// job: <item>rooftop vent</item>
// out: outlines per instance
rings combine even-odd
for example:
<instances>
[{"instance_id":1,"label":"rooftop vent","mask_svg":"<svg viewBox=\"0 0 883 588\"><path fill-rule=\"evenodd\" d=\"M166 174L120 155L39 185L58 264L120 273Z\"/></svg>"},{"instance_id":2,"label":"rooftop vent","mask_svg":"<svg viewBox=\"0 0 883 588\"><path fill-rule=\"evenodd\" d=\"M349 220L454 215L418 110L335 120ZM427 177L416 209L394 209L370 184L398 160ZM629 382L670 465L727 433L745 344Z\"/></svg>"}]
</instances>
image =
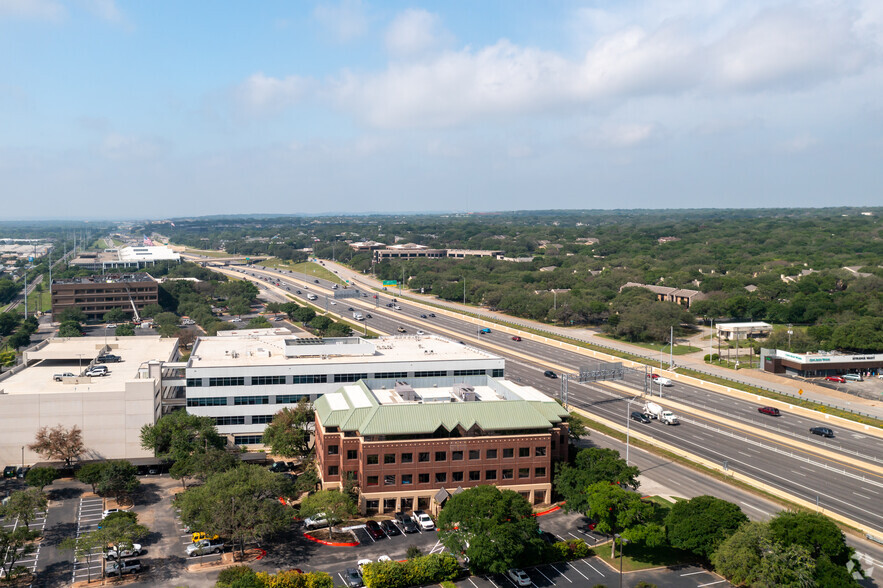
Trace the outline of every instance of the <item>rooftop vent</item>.
<instances>
[{"instance_id":1,"label":"rooftop vent","mask_svg":"<svg viewBox=\"0 0 883 588\"><path fill-rule=\"evenodd\" d=\"M478 400L478 396L475 391L474 387L464 383L458 383L453 385L453 394L464 402L473 402Z\"/></svg>"}]
</instances>

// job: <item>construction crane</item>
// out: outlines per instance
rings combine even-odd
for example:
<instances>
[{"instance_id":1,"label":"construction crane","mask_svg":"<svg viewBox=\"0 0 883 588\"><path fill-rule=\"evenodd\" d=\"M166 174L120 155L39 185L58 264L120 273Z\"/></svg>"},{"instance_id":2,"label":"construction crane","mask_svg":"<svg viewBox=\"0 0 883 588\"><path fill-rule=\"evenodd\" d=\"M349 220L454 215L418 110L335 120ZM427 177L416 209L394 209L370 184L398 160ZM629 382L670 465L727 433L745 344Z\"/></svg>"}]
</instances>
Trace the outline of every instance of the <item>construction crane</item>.
<instances>
[{"instance_id":1,"label":"construction crane","mask_svg":"<svg viewBox=\"0 0 883 588\"><path fill-rule=\"evenodd\" d=\"M124 283L134 315L133 324L139 324L142 322L131 294L128 284Z\"/></svg>"}]
</instances>

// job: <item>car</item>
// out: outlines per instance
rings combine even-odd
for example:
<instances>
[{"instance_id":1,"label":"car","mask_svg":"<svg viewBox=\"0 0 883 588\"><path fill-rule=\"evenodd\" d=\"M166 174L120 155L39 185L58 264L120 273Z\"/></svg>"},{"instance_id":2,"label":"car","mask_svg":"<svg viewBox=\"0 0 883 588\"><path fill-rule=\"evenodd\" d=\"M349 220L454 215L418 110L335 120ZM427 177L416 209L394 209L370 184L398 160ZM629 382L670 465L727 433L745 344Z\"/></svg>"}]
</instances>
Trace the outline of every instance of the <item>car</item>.
<instances>
[{"instance_id":1,"label":"car","mask_svg":"<svg viewBox=\"0 0 883 588\"><path fill-rule=\"evenodd\" d=\"M363 586L363 582L361 574L357 568L347 568L345 573L346 585L350 588L359 588Z\"/></svg>"},{"instance_id":2,"label":"car","mask_svg":"<svg viewBox=\"0 0 883 588\"><path fill-rule=\"evenodd\" d=\"M390 519L391 520L384 520L380 522L380 526L384 533L389 536L394 536L402 534L400 530L396 525L394 521Z\"/></svg>"},{"instance_id":3,"label":"car","mask_svg":"<svg viewBox=\"0 0 883 588\"><path fill-rule=\"evenodd\" d=\"M428 316L430 318L434 318L437 316L433 313L429 313Z\"/></svg>"},{"instance_id":4,"label":"car","mask_svg":"<svg viewBox=\"0 0 883 588\"><path fill-rule=\"evenodd\" d=\"M52 377L55 382L59 382L63 381L64 378L71 377L76 377L74 373L69 372L66 372L62 373L56 374Z\"/></svg>"},{"instance_id":5,"label":"car","mask_svg":"<svg viewBox=\"0 0 883 588\"><path fill-rule=\"evenodd\" d=\"M520 587L531 586L532 582L529 576L523 570L519 569L508 569L507 574L508 578L515 584Z\"/></svg>"},{"instance_id":6,"label":"car","mask_svg":"<svg viewBox=\"0 0 883 588\"><path fill-rule=\"evenodd\" d=\"M417 533L419 529L414 521L410 516L405 513L400 511L395 513L395 520L401 525L402 529L405 534Z\"/></svg>"},{"instance_id":7,"label":"car","mask_svg":"<svg viewBox=\"0 0 883 588\"><path fill-rule=\"evenodd\" d=\"M353 307L349 307L348 310L349 312L353 312L355 309Z\"/></svg>"},{"instance_id":8,"label":"car","mask_svg":"<svg viewBox=\"0 0 883 588\"><path fill-rule=\"evenodd\" d=\"M828 381L839 383L846 383L846 381L843 377L837 376L828 376L824 378L827 382Z\"/></svg>"},{"instance_id":9,"label":"car","mask_svg":"<svg viewBox=\"0 0 883 588\"><path fill-rule=\"evenodd\" d=\"M240 317L236 317L232 319L231 318L231 322L236 322L234 323L243 322L243 318L242 320Z\"/></svg>"},{"instance_id":10,"label":"car","mask_svg":"<svg viewBox=\"0 0 883 588\"><path fill-rule=\"evenodd\" d=\"M191 543L197 543L206 539L215 540L219 539L219 536L216 534L209 537L207 533L203 532L193 532L191 536Z\"/></svg>"},{"instance_id":11,"label":"car","mask_svg":"<svg viewBox=\"0 0 883 588\"><path fill-rule=\"evenodd\" d=\"M188 545L186 549L186 553L188 557L193 557L211 554L218 554L222 552L224 547L224 542L220 539L204 539L204 540Z\"/></svg>"},{"instance_id":12,"label":"car","mask_svg":"<svg viewBox=\"0 0 883 588\"><path fill-rule=\"evenodd\" d=\"M270 465L268 469L273 472L280 473L288 472L291 468L283 461L278 461Z\"/></svg>"},{"instance_id":13,"label":"car","mask_svg":"<svg viewBox=\"0 0 883 588\"><path fill-rule=\"evenodd\" d=\"M365 315L365 318L369 319L373 318L371 314L369 313Z\"/></svg>"},{"instance_id":14,"label":"car","mask_svg":"<svg viewBox=\"0 0 883 588\"><path fill-rule=\"evenodd\" d=\"M758 410L760 413L778 417L781 414L778 408L773 407L766 406L762 407L759 407Z\"/></svg>"},{"instance_id":15,"label":"car","mask_svg":"<svg viewBox=\"0 0 883 588\"><path fill-rule=\"evenodd\" d=\"M632 411L631 414L631 419L643 423L650 423L651 419L645 414L638 411Z\"/></svg>"},{"instance_id":16,"label":"car","mask_svg":"<svg viewBox=\"0 0 883 588\"><path fill-rule=\"evenodd\" d=\"M284 321L284 318L282 317L275 317L274 320L274 322L279 322Z\"/></svg>"},{"instance_id":17,"label":"car","mask_svg":"<svg viewBox=\"0 0 883 588\"><path fill-rule=\"evenodd\" d=\"M303 293L302 292L301 290L297 290L296 293L297 294L299 295Z\"/></svg>"},{"instance_id":18,"label":"car","mask_svg":"<svg viewBox=\"0 0 883 588\"><path fill-rule=\"evenodd\" d=\"M122 361L121 357L117 355L111 354L105 354L98 357L97 360L100 363L114 363Z\"/></svg>"},{"instance_id":19,"label":"car","mask_svg":"<svg viewBox=\"0 0 883 588\"><path fill-rule=\"evenodd\" d=\"M16 477L20 479L24 479L31 468L27 466L23 466L25 467L19 467L16 472Z\"/></svg>"},{"instance_id":20,"label":"car","mask_svg":"<svg viewBox=\"0 0 883 588\"><path fill-rule=\"evenodd\" d=\"M557 379L557 375L554 371L548 370L547 369L544 373L545 377L553 379Z\"/></svg>"},{"instance_id":21,"label":"car","mask_svg":"<svg viewBox=\"0 0 883 588\"><path fill-rule=\"evenodd\" d=\"M383 538L385 536L378 522L373 520L366 521L366 530L369 535L375 540Z\"/></svg>"},{"instance_id":22,"label":"car","mask_svg":"<svg viewBox=\"0 0 883 588\"><path fill-rule=\"evenodd\" d=\"M396 328L399 333L406 333L406 328L405 330L402 326L400 326Z\"/></svg>"},{"instance_id":23,"label":"car","mask_svg":"<svg viewBox=\"0 0 883 588\"><path fill-rule=\"evenodd\" d=\"M121 512L121 509L117 508L110 508L112 509L107 509L103 511L102 515L102 519L105 518L111 514L119 512Z\"/></svg>"},{"instance_id":24,"label":"car","mask_svg":"<svg viewBox=\"0 0 883 588\"><path fill-rule=\"evenodd\" d=\"M386 307L391 308L393 307L393 304L392 303L388 303L387 302Z\"/></svg>"},{"instance_id":25,"label":"car","mask_svg":"<svg viewBox=\"0 0 883 588\"><path fill-rule=\"evenodd\" d=\"M392 560L390 556L384 554L384 555L379 556L377 561L380 562L387 562L392 561Z\"/></svg>"},{"instance_id":26,"label":"car","mask_svg":"<svg viewBox=\"0 0 883 588\"><path fill-rule=\"evenodd\" d=\"M106 328L110 329L113 328L113 329L117 328L117 324L112 323L108 323L107 325L106 323Z\"/></svg>"},{"instance_id":27,"label":"car","mask_svg":"<svg viewBox=\"0 0 883 588\"><path fill-rule=\"evenodd\" d=\"M401 310L401 307L398 305L394 305L393 308L395 310Z\"/></svg>"},{"instance_id":28,"label":"car","mask_svg":"<svg viewBox=\"0 0 883 588\"><path fill-rule=\"evenodd\" d=\"M17 469L16 466L6 466L3 471L3 477L6 478L15 478Z\"/></svg>"},{"instance_id":29,"label":"car","mask_svg":"<svg viewBox=\"0 0 883 588\"><path fill-rule=\"evenodd\" d=\"M310 529L315 529L329 526L329 523L326 517L325 513L318 513L314 515L303 520L305 528Z\"/></svg>"},{"instance_id":30,"label":"car","mask_svg":"<svg viewBox=\"0 0 883 588\"><path fill-rule=\"evenodd\" d=\"M420 314L420 318L426 319L427 318L428 318L426 314Z\"/></svg>"},{"instance_id":31,"label":"car","mask_svg":"<svg viewBox=\"0 0 883 588\"><path fill-rule=\"evenodd\" d=\"M491 334L491 329L487 328L483 328L478 331L479 334Z\"/></svg>"},{"instance_id":32,"label":"car","mask_svg":"<svg viewBox=\"0 0 883 588\"><path fill-rule=\"evenodd\" d=\"M654 380L660 377L660 375L656 373L649 373L648 375L647 373L647 378Z\"/></svg>"},{"instance_id":33,"label":"car","mask_svg":"<svg viewBox=\"0 0 883 588\"><path fill-rule=\"evenodd\" d=\"M100 369L90 368L85 371L84 375L90 377L98 377L105 376L109 373L107 369Z\"/></svg>"},{"instance_id":34,"label":"car","mask_svg":"<svg viewBox=\"0 0 883 588\"><path fill-rule=\"evenodd\" d=\"M366 298L368 297L368 294L366 293L361 293L361 297Z\"/></svg>"},{"instance_id":35,"label":"car","mask_svg":"<svg viewBox=\"0 0 883 588\"><path fill-rule=\"evenodd\" d=\"M357 563L358 569L361 571L359 572L364 571L364 567L367 565L374 563L373 560L367 558L363 558L358 560Z\"/></svg>"},{"instance_id":36,"label":"car","mask_svg":"<svg viewBox=\"0 0 883 588\"><path fill-rule=\"evenodd\" d=\"M318 279L315 279L314 282L315 284L319 284L320 283Z\"/></svg>"},{"instance_id":37,"label":"car","mask_svg":"<svg viewBox=\"0 0 883 588\"><path fill-rule=\"evenodd\" d=\"M434 522L428 514L421 510L416 510L418 511L414 511L412 517L422 530L434 530L435 526Z\"/></svg>"},{"instance_id":38,"label":"car","mask_svg":"<svg viewBox=\"0 0 883 588\"><path fill-rule=\"evenodd\" d=\"M416 335L425 335L424 331L420 330L417 330L416 333Z\"/></svg>"},{"instance_id":39,"label":"car","mask_svg":"<svg viewBox=\"0 0 883 588\"><path fill-rule=\"evenodd\" d=\"M119 558L124 558L141 555L143 551L141 544L133 543L131 549L124 549L120 550L115 546L111 546L104 554L104 556L109 562Z\"/></svg>"},{"instance_id":40,"label":"car","mask_svg":"<svg viewBox=\"0 0 883 588\"><path fill-rule=\"evenodd\" d=\"M328 302L331 304L329 305L336 305L336 302L332 301Z\"/></svg>"},{"instance_id":41,"label":"car","mask_svg":"<svg viewBox=\"0 0 883 588\"><path fill-rule=\"evenodd\" d=\"M809 430L811 434L819 435L828 438L834 438L834 433L832 429L825 427L813 427Z\"/></svg>"},{"instance_id":42,"label":"car","mask_svg":"<svg viewBox=\"0 0 883 588\"><path fill-rule=\"evenodd\" d=\"M121 575L129 573L136 573L142 570L142 565L140 561L136 559L122 559L124 560L110 562L106 565L105 570L106 575Z\"/></svg>"}]
</instances>

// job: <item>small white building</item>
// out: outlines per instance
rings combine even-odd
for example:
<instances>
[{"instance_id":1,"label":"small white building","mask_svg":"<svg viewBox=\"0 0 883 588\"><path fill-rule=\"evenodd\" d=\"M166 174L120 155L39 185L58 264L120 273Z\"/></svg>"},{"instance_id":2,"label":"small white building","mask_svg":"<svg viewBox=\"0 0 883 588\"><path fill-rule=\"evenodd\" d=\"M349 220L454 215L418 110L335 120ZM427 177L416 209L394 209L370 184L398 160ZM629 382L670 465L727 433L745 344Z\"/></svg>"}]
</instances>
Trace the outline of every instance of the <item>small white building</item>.
<instances>
[{"instance_id":1,"label":"small white building","mask_svg":"<svg viewBox=\"0 0 883 588\"><path fill-rule=\"evenodd\" d=\"M767 338L771 333L773 328L771 324L763 322L740 322L738 323L720 323L716 325L718 338L729 341L737 338L741 340L752 338Z\"/></svg>"}]
</instances>

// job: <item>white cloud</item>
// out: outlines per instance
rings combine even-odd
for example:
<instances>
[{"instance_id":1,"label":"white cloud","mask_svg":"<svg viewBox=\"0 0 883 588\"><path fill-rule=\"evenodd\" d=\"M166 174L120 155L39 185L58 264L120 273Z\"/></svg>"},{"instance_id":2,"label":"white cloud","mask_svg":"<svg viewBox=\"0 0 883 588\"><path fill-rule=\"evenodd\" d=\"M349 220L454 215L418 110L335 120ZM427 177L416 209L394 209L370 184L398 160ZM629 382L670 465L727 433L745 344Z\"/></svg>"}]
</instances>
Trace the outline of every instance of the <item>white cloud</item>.
<instances>
[{"instance_id":1,"label":"white cloud","mask_svg":"<svg viewBox=\"0 0 883 588\"><path fill-rule=\"evenodd\" d=\"M125 24L126 20L116 4L115 0L82 0L88 10L98 17L108 22L116 24Z\"/></svg>"},{"instance_id":2,"label":"white cloud","mask_svg":"<svg viewBox=\"0 0 883 588\"><path fill-rule=\"evenodd\" d=\"M385 36L385 44L387 49L391 54L399 56L411 56L418 55L437 48L448 43L451 37L449 33L444 30L438 15L419 9L410 9L396 16L387 30Z\"/></svg>"},{"instance_id":3,"label":"white cloud","mask_svg":"<svg viewBox=\"0 0 883 588\"><path fill-rule=\"evenodd\" d=\"M295 76L290 76L283 78L276 78L267 76L262 73L255 73L237 87L235 93L238 100L250 114L260 113L275 112L299 100L306 92L310 84L308 80Z\"/></svg>"},{"instance_id":4,"label":"white cloud","mask_svg":"<svg viewBox=\"0 0 883 588\"><path fill-rule=\"evenodd\" d=\"M340 42L349 42L363 35L368 27L368 20L364 6L360 0L343 0L338 4L323 4L316 7L313 13L315 19L333 34L336 40Z\"/></svg>"},{"instance_id":5,"label":"white cloud","mask_svg":"<svg viewBox=\"0 0 883 588\"><path fill-rule=\"evenodd\" d=\"M139 137L132 135L125 135L117 133L110 133L105 135L100 146L100 151L103 156L109 159L120 160L146 160L153 159L160 155L164 148L163 141Z\"/></svg>"},{"instance_id":6,"label":"white cloud","mask_svg":"<svg viewBox=\"0 0 883 588\"><path fill-rule=\"evenodd\" d=\"M67 12L64 6L59 2L52 0L0 0L0 17L10 17L57 21L62 19L66 16Z\"/></svg>"}]
</instances>

